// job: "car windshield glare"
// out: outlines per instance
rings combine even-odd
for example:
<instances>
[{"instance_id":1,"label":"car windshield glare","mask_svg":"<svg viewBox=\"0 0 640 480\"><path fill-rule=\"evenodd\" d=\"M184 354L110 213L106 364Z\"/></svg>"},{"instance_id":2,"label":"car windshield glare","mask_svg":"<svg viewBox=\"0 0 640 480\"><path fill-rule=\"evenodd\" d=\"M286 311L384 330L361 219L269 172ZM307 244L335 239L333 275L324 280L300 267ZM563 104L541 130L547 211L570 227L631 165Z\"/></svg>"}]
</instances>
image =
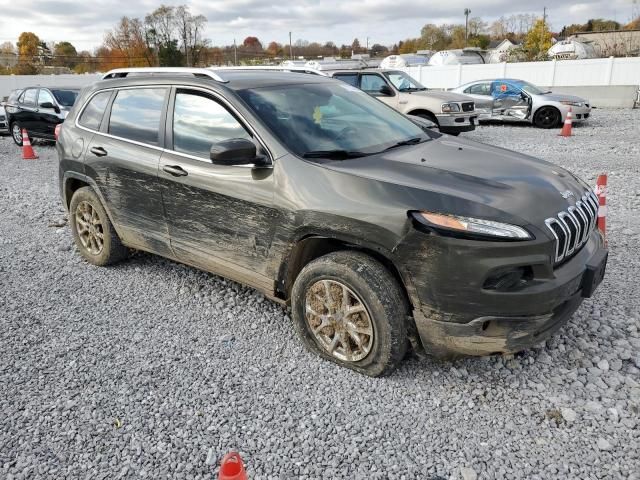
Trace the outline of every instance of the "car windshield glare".
<instances>
[{"instance_id":1,"label":"car windshield glare","mask_svg":"<svg viewBox=\"0 0 640 480\"><path fill-rule=\"evenodd\" d=\"M425 87L406 73L401 71L390 71L384 73L385 77L394 85L394 87L400 91L425 90L427 89Z\"/></svg>"},{"instance_id":2,"label":"car windshield glare","mask_svg":"<svg viewBox=\"0 0 640 480\"><path fill-rule=\"evenodd\" d=\"M523 81L518 84L519 87L526 92L530 94L536 95L540 95L545 93L546 92L542 90L536 86L530 83L526 82Z\"/></svg>"},{"instance_id":3,"label":"car windshield glare","mask_svg":"<svg viewBox=\"0 0 640 480\"><path fill-rule=\"evenodd\" d=\"M323 158L323 152L327 152L326 158L348 159L378 153L396 144L415 138L426 140L431 138L414 123L396 111L358 89L338 81L331 83L317 83L284 85L243 90L238 94L280 141L298 156L310 158Z\"/></svg>"},{"instance_id":4,"label":"car windshield glare","mask_svg":"<svg viewBox=\"0 0 640 480\"><path fill-rule=\"evenodd\" d=\"M56 89L51 91L58 102L61 106L69 107L73 106L78 95L78 91L72 90L66 90Z\"/></svg>"}]
</instances>

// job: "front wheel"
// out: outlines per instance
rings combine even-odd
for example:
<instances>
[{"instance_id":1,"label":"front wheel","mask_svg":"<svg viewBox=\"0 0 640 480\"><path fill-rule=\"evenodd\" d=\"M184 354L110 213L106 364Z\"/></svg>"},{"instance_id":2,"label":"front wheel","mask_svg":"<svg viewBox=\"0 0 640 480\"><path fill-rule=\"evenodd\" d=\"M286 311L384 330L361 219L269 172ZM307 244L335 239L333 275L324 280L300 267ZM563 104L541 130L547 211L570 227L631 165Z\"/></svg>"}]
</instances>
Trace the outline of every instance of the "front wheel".
<instances>
[{"instance_id":1,"label":"front wheel","mask_svg":"<svg viewBox=\"0 0 640 480\"><path fill-rule=\"evenodd\" d=\"M13 140L17 145L21 147L23 143L22 138L22 133L20 125L16 122L15 122L11 124L11 135Z\"/></svg>"},{"instance_id":2,"label":"front wheel","mask_svg":"<svg viewBox=\"0 0 640 480\"><path fill-rule=\"evenodd\" d=\"M536 127L545 129L549 129L557 127L561 122L562 118L560 112L556 108L552 107L541 107L536 113L534 119L534 123Z\"/></svg>"},{"instance_id":3,"label":"front wheel","mask_svg":"<svg viewBox=\"0 0 640 480\"><path fill-rule=\"evenodd\" d=\"M395 279L385 267L371 257L358 252L342 251L325 255L307 264L300 273L294 284L292 294L292 312L295 329L308 349L326 359L369 376L380 376L392 371L403 358L407 345L407 305L402 290Z\"/></svg>"}]
</instances>

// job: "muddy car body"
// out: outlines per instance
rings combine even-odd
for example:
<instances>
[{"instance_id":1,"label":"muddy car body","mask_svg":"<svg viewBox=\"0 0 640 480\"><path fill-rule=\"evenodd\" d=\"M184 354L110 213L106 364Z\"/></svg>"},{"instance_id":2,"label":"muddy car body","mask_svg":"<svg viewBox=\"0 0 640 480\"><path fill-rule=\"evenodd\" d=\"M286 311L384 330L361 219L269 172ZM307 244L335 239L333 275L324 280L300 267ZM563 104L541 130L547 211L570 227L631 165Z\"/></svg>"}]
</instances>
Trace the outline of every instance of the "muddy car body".
<instances>
[{"instance_id":1,"label":"muddy car body","mask_svg":"<svg viewBox=\"0 0 640 480\"><path fill-rule=\"evenodd\" d=\"M125 258L127 247L155 253L255 287L272 299L291 306L294 325L307 347L326 358L369 375L383 375L399 362L409 344L439 356L518 351L547 337L564 323L601 280L606 259L602 238L595 228L596 208L590 188L570 173L547 162L513 152L424 130L393 110L355 88L321 76L296 73L226 71L209 78L199 69L202 78L184 75L134 76L104 80L85 90L63 126L57 145L60 162L60 191L79 250L90 262L101 265ZM356 152L344 149L303 151L323 136L341 146L376 139L375 148ZM125 117L137 108L146 111L137 122ZM221 119L207 132L207 117Z\"/></svg>"}]
</instances>

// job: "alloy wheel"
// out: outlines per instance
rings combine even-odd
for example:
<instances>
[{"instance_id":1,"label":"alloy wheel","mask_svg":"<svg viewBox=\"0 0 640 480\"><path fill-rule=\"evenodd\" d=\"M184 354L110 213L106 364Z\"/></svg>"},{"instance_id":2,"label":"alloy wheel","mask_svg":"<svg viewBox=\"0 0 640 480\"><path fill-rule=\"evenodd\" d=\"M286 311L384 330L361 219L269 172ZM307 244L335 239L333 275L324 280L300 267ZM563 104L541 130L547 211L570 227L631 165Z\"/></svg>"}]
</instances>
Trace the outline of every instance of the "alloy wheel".
<instances>
[{"instance_id":1,"label":"alloy wheel","mask_svg":"<svg viewBox=\"0 0 640 480\"><path fill-rule=\"evenodd\" d=\"M335 280L324 279L316 282L307 290L305 301L305 316L309 329L319 345L325 352L338 359L344 361L355 362L364 359L372 350L375 332L371 318L363 301L347 286Z\"/></svg>"},{"instance_id":2,"label":"alloy wheel","mask_svg":"<svg viewBox=\"0 0 640 480\"><path fill-rule=\"evenodd\" d=\"M540 127L545 128L550 128L554 127L558 124L559 120L557 111L552 108L542 108L538 113L538 122Z\"/></svg>"},{"instance_id":3,"label":"alloy wheel","mask_svg":"<svg viewBox=\"0 0 640 480\"><path fill-rule=\"evenodd\" d=\"M20 128L18 124L13 124L12 129L12 134L15 142L19 144L22 142L22 133Z\"/></svg>"},{"instance_id":4,"label":"alloy wheel","mask_svg":"<svg viewBox=\"0 0 640 480\"><path fill-rule=\"evenodd\" d=\"M104 234L102 221L96 209L88 201L81 201L76 208L75 217L76 231L82 245L87 251L93 255L99 255L102 251L104 247Z\"/></svg>"}]
</instances>

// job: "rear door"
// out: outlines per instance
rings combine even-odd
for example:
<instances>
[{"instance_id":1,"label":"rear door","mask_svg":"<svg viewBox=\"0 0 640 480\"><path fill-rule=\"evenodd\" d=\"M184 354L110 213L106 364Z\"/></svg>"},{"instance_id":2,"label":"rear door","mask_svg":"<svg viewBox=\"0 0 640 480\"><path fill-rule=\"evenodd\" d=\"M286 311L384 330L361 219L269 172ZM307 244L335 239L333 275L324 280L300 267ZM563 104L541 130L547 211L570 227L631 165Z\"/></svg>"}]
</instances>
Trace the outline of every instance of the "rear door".
<instances>
[{"instance_id":1,"label":"rear door","mask_svg":"<svg viewBox=\"0 0 640 480\"><path fill-rule=\"evenodd\" d=\"M150 86L118 89L109 101L105 118L101 123L99 131L92 137L85 159L85 172L96 181L118 233L125 243L131 246L171 257L168 233L162 205L162 198L158 182L158 166L164 140L164 125L169 88Z\"/></svg>"},{"instance_id":2,"label":"rear door","mask_svg":"<svg viewBox=\"0 0 640 480\"><path fill-rule=\"evenodd\" d=\"M213 93L185 87L174 89L167 126L167 149L162 155L159 174L162 185L162 194L172 247L178 259L262 289L272 292L274 273L268 269L267 259L278 217L277 210L273 207L274 181L272 168L253 168L249 166L222 166L212 164L209 154L212 144L225 140L237 138L251 139L262 150L259 141L228 103Z\"/></svg>"}]
</instances>

